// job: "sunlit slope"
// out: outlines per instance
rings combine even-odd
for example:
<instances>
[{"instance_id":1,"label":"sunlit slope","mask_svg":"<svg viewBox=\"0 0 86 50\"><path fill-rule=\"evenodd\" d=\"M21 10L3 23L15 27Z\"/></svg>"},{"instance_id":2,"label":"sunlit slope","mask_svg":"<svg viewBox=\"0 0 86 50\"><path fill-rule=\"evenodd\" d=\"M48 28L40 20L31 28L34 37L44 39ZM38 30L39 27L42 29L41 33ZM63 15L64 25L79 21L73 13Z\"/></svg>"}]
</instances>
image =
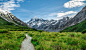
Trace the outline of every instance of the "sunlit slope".
<instances>
[{"instance_id":1,"label":"sunlit slope","mask_svg":"<svg viewBox=\"0 0 86 50\"><path fill-rule=\"evenodd\" d=\"M86 20L84 20L84 21L80 23L67 28L61 31L62 32L81 32L86 29Z\"/></svg>"},{"instance_id":2,"label":"sunlit slope","mask_svg":"<svg viewBox=\"0 0 86 50\"><path fill-rule=\"evenodd\" d=\"M7 21L0 17L0 30L3 29L11 31L26 31L24 30L31 31L35 31L37 29L28 28L30 27L20 25L16 25L13 23L11 23Z\"/></svg>"},{"instance_id":3,"label":"sunlit slope","mask_svg":"<svg viewBox=\"0 0 86 50\"><path fill-rule=\"evenodd\" d=\"M18 29L19 27L19 29L23 28L28 29L28 27L20 26L22 25L16 26L15 24L8 22L2 18L0 16L0 29Z\"/></svg>"}]
</instances>

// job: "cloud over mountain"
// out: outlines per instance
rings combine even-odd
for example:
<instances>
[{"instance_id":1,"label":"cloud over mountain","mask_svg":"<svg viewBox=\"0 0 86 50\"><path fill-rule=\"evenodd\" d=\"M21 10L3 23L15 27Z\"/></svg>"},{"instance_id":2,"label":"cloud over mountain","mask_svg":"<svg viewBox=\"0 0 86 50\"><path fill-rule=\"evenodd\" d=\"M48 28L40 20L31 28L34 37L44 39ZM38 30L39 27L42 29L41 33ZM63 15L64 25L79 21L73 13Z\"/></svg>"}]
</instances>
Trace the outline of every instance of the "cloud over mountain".
<instances>
[{"instance_id":1,"label":"cloud over mountain","mask_svg":"<svg viewBox=\"0 0 86 50\"><path fill-rule=\"evenodd\" d=\"M60 17L72 14L76 13L78 12L72 11L68 11L66 12L59 13L58 12L57 17Z\"/></svg>"},{"instance_id":2,"label":"cloud over mountain","mask_svg":"<svg viewBox=\"0 0 86 50\"><path fill-rule=\"evenodd\" d=\"M86 3L83 2L86 1L86 0L71 0L67 2L64 4L65 9L66 8L68 8L79 7L85 5Z\"/></svg>"}]
</instances>

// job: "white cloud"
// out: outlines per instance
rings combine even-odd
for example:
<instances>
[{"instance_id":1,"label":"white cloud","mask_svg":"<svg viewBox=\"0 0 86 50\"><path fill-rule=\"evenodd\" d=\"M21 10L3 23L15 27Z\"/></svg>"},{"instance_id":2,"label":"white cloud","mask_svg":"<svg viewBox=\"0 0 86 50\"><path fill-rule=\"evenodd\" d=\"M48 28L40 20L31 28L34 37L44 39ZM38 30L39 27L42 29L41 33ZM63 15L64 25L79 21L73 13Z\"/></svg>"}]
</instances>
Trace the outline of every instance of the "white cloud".
<instances>
[{"instance_id":1,"label":"white cloud","mask_svg":"<svg viewBox=\"0 0 86 50\"><path fill-rule=\"evenodd\" d=\"M86 1L86 0L71 0L74 1Z\"/></svg>"},{"instance_id":2,"label":"white cloud","mask_svg":"<svg viewBox=\"0 0 86 50\"><path fill-rule=\"evenodd\" d=\"M60 17L68 15L78 13L73 11L67 11L69 12L59 13L58 12L57 17Z\"/></svg>"},{"instance_id":3,"label":"white cloud","mask_svg":"<svg viewBox=\"0 0 86 50\"><path fill-rule=\"evenodd\" d=\"M11 1L3 2L2 3L0 7L2 9L0 11L4 10L5 11L11 12L11 10L16 10L13 8L18 7L20 7L20 4L18 3L16 4L15 0L9 0ZM19 1L23 1L21 0L16 0Z\"/></svg>"},{"instance_id":4,"label":"white cloud","mask_svg":"<svg viewBox=\"0 0 86 50\"><path fill-rule=\"evenodd\" d=\"M70 8L77 7L84 6L86 3L82 2L85 1L86 1L86 0L72 0L64 4L65 9L66 8Z\"/></svg>"}]
</instances>

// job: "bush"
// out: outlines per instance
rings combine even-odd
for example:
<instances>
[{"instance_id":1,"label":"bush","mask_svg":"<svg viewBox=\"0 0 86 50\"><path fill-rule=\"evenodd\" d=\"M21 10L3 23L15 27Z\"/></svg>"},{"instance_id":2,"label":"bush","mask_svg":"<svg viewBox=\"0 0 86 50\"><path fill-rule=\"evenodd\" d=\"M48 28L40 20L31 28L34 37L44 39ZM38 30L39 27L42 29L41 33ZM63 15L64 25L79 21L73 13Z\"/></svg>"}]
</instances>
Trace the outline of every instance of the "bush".
<instances>
[{"instance_id":1,"label":"bush","mask_svg":"<svg viewBox=\"0 0 86 50\"><path fill-rule=\"evenodd\" d=\"M0 33L8 33L8 30L4 29L0 29Z\"/></svg>"},{"instance_id":2,"label":"bush","mask_svg":"<svg viewBox=\"0 0 86 50\"><path fill-rule=\"evenodd\" d=\"M43 32L43 30L38 30L38 32Z\"/></svg>"},{"instance_id":3,"label":"bush","mask_svg":"<svg viewBox=\"0 0 86 50\"><path fill-rule=\"evenodd\" d=\"M82 31L82 33L86 33L86 29Z\"/></svg>"},{"instance_id":4,"label":"bush","mask_svg":"<svg viewBox=\"0 0 86 50\"><path fill-rule=\"evenodd\" d=\"M33 28L31 28L35 31L37 31L37 29Z\"/></svg>"},{"instance_id":5,"label":"bush","mask_svg":"<svg viewBox=\"0 0 86 50\"><path fill-rule=\"evenodd\" d=\"M5 22L7 23L3 23L6 25L15 25L13 23Z\"/></svg>"},{"instance_id":6,"label":"bush","mask_svg":"<svg viewBox=\"0 0 86 50\"><path fill-rule=\"evenodd\" d=\"M37 39L33 39L31 40L32 42L35 46L39 45L39 41L38 43Z\"/></svg>"}]
</instances>

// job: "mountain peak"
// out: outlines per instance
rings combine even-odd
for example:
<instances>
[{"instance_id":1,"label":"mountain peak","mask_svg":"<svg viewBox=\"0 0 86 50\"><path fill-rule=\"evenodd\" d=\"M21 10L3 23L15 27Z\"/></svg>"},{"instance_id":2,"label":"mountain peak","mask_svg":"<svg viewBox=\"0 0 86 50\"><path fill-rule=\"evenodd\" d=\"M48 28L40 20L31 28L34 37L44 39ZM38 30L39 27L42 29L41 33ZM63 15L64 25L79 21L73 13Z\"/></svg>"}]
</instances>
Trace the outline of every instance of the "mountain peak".
<instances>
[{"instance_id":1,"label":"mountain peak","mask_svg":"<svg viewBox=\"0 0 86 50\"><path fill-rule=\"evenodd\" d=\"M3 10L0 8L0 12L6 14L11 13L9 11Z\"/></svg>"},{"instance_id":2,"label":"mountain peak","mask_svg":"<svg viewBox=\"0 0 86 50\"><path fill-rule=\"evenodd\" d=\"M34 19L38 19L38 17L34 16L36 17L31 18Z\"/></svg>"}]
</instances>

